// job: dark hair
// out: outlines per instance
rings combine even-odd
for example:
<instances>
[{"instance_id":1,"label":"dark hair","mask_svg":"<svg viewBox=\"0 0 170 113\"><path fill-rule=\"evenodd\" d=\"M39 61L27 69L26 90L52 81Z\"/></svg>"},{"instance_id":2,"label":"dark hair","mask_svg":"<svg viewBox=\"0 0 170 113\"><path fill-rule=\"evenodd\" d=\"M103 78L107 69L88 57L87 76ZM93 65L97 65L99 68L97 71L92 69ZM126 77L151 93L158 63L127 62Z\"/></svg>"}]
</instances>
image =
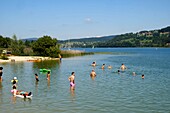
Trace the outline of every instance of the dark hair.
<instances>
[{"instance_id":1,"label":"dark hair","mask_svg":"<svg viewBox=\"0 0 170 113\"><path fill-rule=\"evenodd\" d=\"M16 86L13 86L13 89L16 89Z\"/></svg>"},{"instance_id":2,"label":"dark hair","mask_svg":"<svg viewBox=\"0 0 170 113\"><path fill-rule=\"evenodd\" d=\"M2 68L4 67L0 67L0 70L4 69Z\"/></svg>"},{"instance_id":3,"label":"dark hair","mask_svg":"<svg viewBox=\"0 0 170 113\"><path fill-rule=\"evenodd\" d=\"M34 75L39 76L37 74Z\"/></svg>"},{"instance_id":4,"label":"dark hair","mask_svg":"<svg viewBox=\"0 0 170 113\"><path fill-rule=\"evenodd\" d=\"M74 72L70 73L73 74L74 74Z\"/></svg>"},{"instance_id":5,"label":"dark hair","mask_svg":"<svg viewBox=\"0 0 170 113\"><path fill-rule=\"evenodd\" d=\"M16 80L13 80L13 84L16 84Z\"/></svg>"}]
</instances>

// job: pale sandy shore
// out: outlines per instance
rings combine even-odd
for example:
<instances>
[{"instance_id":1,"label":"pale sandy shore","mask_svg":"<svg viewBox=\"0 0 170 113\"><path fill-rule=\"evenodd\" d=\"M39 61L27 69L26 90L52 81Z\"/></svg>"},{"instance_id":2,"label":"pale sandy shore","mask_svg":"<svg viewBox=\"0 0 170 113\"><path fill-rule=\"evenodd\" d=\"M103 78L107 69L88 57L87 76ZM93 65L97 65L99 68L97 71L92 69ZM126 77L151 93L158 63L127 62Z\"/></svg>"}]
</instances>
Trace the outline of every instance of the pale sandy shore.
<instances>
[{"instance_id":1,"label":"pale sandy shore","mask_svg":"<svg viewBox=\"0 0 170 113\"><path fill-rule=\"evenodd\" d=\"M34 56L10 56L8 57L9 59L8 60L4 60L0 59L0 63L7 62L15 62L22 61L33 62L37 62L45 60L59 60L59 58L52 58L48 57Z\"/></svg>"}]
</instances>

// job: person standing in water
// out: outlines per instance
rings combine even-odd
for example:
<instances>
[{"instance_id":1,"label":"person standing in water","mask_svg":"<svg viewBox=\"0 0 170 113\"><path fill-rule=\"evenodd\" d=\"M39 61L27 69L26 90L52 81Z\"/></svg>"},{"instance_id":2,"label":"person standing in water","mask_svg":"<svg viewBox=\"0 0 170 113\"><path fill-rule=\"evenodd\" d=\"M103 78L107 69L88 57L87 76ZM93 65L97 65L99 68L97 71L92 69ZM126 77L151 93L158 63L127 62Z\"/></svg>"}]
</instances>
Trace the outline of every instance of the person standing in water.
<instances>
[{"instance_id":1,"label":"person standing in water","mask_svg":"<svg viewBox=\"0 0 170 113\"><path fill-rule=\"evenodd\" d=\"M3 67L0 67L0 81L2 81L2 77L3 71L2 73Z\"/></svg>"},{"instance_id":2,"label":"person standing in water","mask_svg":"<svg viewBox=\"0 0 170 113\"><path fill-rule=\"evenodd\" d=\"M17 77L14 77L11 81L13 86L17 86L17 81L18 83Z\"/></svg>"},{"instance_id":3,"label":"person standing in water","mask_svg":"<svg viewBox=\"0 0 170 113\"><path fill-rule=\"evenodd\" d=\"M47 80L50 80L50 71L48 71L47 74Z\"/></svg>"},{"instance_id":4,"label":"person standing in water","mask_svg":"<svg viewBox=\"0 0 170 113\"><path fill-rule=\"evenodd\" d=\"M96 66L96 62L94 62L91 64L94 68Z\"/></svg>"},{"instance_id":5,"label":"person standing in water","mask_svg":"<svg viewBox=\"0 0 170 113\"><path fill-rule=\"evenodd\" d=\"M90 74L91 77L95 77L96 75L95 71L93 69L92 72Z\"/></svg>"},{"instance_id":6,"label":"person standing in water","mask_svg":"<svg viewBox=\"0 0 170 113\"><path fill-rule=\"evenodd\" d=\"M127 67L123 64L122 64L120 68L123 72L126 68L127 70Z\"/></svg>"},{"instance_id":7,"label":"person standing in water","mask_svg":"<svg viewBox=\"0 0 170 113\"><path fill-rule=\"evenodd\" d=\"M75 88L75 72L72 72L70 77L68 79L70 82L70 89L74 90Z\"/></svg>"},{"instance_id":8,"label":"person standing in water","mask_svg":"<svg viewBox=\"0 0 170 113\"><path fill-rule=\"evenodd\" d=\"M38 76L36 73L35 76L36 82L38 82L39 81Z\"/></svg>"},{"instance_id":9,"label":"person standing in water","mask_svg":"<svg viewBox=\"0 0 170 113\"><path fill-rule=\"evenodd\" d=\"M102 68L103 71L105 67L105 64L103 64L101 68Z\"/></svg>"}]
</instances>

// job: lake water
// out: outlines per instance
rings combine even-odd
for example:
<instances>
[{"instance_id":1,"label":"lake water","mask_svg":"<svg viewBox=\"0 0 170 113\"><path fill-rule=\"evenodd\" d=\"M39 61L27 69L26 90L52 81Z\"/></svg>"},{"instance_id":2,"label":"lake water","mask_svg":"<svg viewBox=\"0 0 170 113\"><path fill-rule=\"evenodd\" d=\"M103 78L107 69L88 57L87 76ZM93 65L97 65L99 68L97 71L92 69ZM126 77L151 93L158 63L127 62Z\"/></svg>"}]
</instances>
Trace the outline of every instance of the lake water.
<instances>
[{"instance_id":1,"label":"lake water","mask_svg":"<svg viewBox=\"0 0 170 113\"><path fill-rule=\"evenodd\" d=\"M92 55L82 56L80 57L64 58L61 63L58 61L30 62L21 62L1 63L0 66L3 66L3 80L0 84L0 113L62 113L109 113L170 113L170 49L166 48L109 48L105 49L101 48L96 48L92 49L88 48L89 49L78 49L90 52L106 52ZM17 98L13 97L10 91L12 86L10 81L15 75L18 79L18 89L29 91L33 92L33 98L29 100L30 99L25 99ZM68 78L73 70L76 76L75 81L76 84L75 91L70 91L70 88ZM41 68L47 68L51 69L51 80L49 81L46 80L46 73L40 73L39 70ZM127 69L119 74L117 72L123 62L126 65ZM89 75L92 69L94 69L97 75L93 80ZM36 72L39 76L40 81L36 83L34 75ZM95 68L89 65L94 61L96 61L97 65ZM102 64L106 64L106 68L103 71L101 68ZM113 66L112 70L107 68L108 64ZM140 78L143 73L145 75L145 79ZM131 75L135 71L136 76Z\"/></svg>"}]
</instances>

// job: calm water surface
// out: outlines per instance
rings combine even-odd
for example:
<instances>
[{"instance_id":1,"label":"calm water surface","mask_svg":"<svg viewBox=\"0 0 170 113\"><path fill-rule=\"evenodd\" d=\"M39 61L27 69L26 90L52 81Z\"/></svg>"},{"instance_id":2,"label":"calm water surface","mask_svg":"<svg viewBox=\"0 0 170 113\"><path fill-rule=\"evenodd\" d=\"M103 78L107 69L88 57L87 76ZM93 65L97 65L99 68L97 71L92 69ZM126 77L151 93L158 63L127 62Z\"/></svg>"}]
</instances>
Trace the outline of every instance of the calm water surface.
<instances>
[{"instance_id":1,"label":"calm water surface","mask_svg":"<svg viewBox=\"0 0 170 113\"><path fill-rule=\"evenodd\" d=\"M93 52L109 52L106 54L97 54L85 56L68 58L63 59L61 63L57 61L31 62L21 62L1 63L0 66L3 66L3 80L0 84L0 113L44 113L89 113L105 113L103 112L112 113L170 113L170 66L170 49L162 48L154 49L156 48L113 48L101 49L95 48L93 49L79 49L84 51ZM19 79L18 88L26 91L30 91L33 93L33 97L31 100L18 98L15 98L10 94L11 86L10 80L15 76ZM68 78L73 70L76 76L75 80L76 84L75 91L70 91ZM51 69L51 80L49 81L46 80L46 73L40 73L39 70L41 68L47 68ZM126 71L119 73L121 74L116 73L123 62L128 68ZM93 80L89 75L92 69L95 69L97 76ZM111 65L114 67L110 69L105 68L103 71L101 68L102 64ZM39 75L39 80L40 80L37 84L34 77L35 72ZM94 68L89 65L94 61L97 61L97 66ZM141 79L141 74L145 74L145 79ZM131 72L136 72L137 76L133 76Z\"/></svg>"}]
</instances>

